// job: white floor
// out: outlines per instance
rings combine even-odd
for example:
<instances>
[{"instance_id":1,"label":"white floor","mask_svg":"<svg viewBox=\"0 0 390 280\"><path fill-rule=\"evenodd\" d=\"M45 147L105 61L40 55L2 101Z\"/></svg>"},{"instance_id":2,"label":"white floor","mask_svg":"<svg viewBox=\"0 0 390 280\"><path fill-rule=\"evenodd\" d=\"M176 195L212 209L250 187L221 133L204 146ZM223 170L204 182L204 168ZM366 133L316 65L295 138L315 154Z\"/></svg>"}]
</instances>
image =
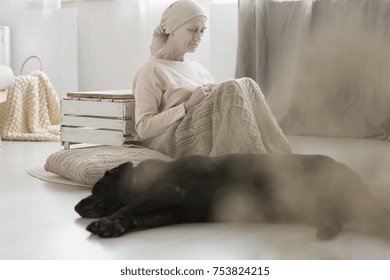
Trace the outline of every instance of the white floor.
<instances>
[{"instance_id":1,"label":"white floor","mask_svg":"<svg viewBox=\"0 0 390 280\"><path fill-rule=\"evenodd\" d=\"M37 164L43 164L48 155L63 148L57 143L21 142L3 142L0 151L0 259L390 259L390 242L385 240L377 233L371 229L354 225L347 225L342 233L333 241L316 241L314 228L300 225L240 224L193 224L172 226L132 233L116 239L101 239L90 235L84 228L92 220L79 218L73 207L78 201L89 194L89 189L43 182L28 175L25 171L27 167ZM348 162L363 178L370 186L380 202L390 207L390 142L372 140L321 138L311 137L289 137L296 152L305 153L320 153L329 155L339 160Z\"/></svg>"}]
</instances>

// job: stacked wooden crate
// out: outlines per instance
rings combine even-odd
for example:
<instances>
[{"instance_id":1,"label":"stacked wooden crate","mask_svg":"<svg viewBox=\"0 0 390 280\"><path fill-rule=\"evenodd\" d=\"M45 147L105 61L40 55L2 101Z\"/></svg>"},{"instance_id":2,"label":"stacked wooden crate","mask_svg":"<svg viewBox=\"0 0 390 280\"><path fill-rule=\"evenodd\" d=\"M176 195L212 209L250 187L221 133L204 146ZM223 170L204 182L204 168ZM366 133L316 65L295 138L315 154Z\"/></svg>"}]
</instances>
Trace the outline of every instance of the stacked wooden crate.
<instances>
[{"instance_id":1,"label":"stacked wooden crate","mask_svg":"<svg viewBox=\"0 0 390 280\"><path fill-rule=\"evenodd\" d=\"M68 150L71 144L86 143L118 146L126 144L130 141L135 139L136 135L134 118L135 102L134 95L129 91L114 91L110 92L70 92L61 102L62 117L61 126L62 133L61 136L62 145Z\"/></svg>"}]
</instances>

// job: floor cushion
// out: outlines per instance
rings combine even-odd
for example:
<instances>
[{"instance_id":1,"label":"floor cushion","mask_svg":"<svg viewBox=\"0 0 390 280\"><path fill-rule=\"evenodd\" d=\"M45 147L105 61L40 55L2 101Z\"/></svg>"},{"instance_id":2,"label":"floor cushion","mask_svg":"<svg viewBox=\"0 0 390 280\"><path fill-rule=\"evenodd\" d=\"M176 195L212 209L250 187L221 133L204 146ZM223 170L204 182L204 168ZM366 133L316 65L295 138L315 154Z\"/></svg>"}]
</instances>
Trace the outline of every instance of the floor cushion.
<instances>
[{"instance_id":1,"label":"floor cushion","mask_svg":"<svg viewBox=\"0 0 390 280\"><path fill-rule=\"evenodd\" d=\"M135 166L142 161L149 159L156 159L166 161L172 160L170 157L150 149L144 147L131 145L130 147L116 146L98 146L58 151L47 158L45 165L45 170L61 176L81 184L88 185L92 185L98 181L103 176L105 171L109 170L125 162L131 161Z\"/></svg>"}]
</instances>

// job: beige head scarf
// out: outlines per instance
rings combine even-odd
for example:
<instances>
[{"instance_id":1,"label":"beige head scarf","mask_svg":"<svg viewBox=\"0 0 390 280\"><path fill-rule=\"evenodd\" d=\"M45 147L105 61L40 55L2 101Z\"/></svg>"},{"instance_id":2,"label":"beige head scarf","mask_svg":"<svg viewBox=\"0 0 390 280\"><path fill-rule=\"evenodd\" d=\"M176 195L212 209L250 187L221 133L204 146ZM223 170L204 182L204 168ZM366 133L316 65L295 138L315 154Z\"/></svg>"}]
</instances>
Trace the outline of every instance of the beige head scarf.
<instances>
[{"instance_id":1,"label":"beige head scarf","mask_svg":"<svg viewBox=\"0 0 390 280\"><path fill-rule=\"evenodd\" d=\"M150 47L151 55L153 56L164 46L167 41L169 34L188 21L197 16L206 16L205 12L202 8L197 2L190 0L179 0L170 5L164 12L161 18L160 24L156 27L153 33L152 43Z\"/></svg>"}]
</instances>

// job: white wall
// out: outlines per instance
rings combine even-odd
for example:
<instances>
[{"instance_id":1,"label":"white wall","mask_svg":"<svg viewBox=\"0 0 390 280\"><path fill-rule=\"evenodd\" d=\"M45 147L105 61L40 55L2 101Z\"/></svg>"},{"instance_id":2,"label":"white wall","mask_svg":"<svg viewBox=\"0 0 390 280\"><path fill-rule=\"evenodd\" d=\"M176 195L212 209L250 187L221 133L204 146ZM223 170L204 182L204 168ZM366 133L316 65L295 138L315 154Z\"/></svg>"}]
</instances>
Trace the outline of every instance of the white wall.
<instances>
[{"instance_id":1,"label":"white wall","mask_svg":"<svg viewBox=\"0 0 390 280\"><path fill-rule=\"evenodd\" d=\"M59 95L62 96L68 91L78 86L77 83L78 76L77 69L77 52L75 10L69 10L65 11L57 10L44 11L38 10L12 11L4 11L0 10L0 25L10 26L11 48L11 67L16 75L20 74L21 67L25 59L32 55L36 55L40 57L43 64L44 70L48 75L54 87ZM26 64L23 73L26 75L39 68L39 62L32 60Z\"/></svg>"},{"instance_id":2,"label":"white wall","mask_svg":"<svg viewBox=\"0 0 390 280\"><path fill-rule=\"evenodd\" d=\"M236 55L236 51L238 32L238 7L237 3L227 3L225 4L212 4L210 12L210 27L211 31L210 38L210 67L209 69L215 80L215 81L220 82L229 79L233 79L235 74Z\"/></svg>"},{"instance_id":3,"label":"white wall","mask_svg":"<svg viewBox=\"0 0 390 280\"><path fill-rule=\"evenodd\" d=\"M149 47L153 31L159 22L162 12L174 0L117 0L111 1L82 2L70 4L62 4L62 11L38 11L30 10L18 15L0 11L0 25L7 24L11 26L12 32L12 64L16 75L19 70L22 59L32 54L37 54L43 57L46 71L51 79L60 96L65 96L66 91L73 90L85 91L90 90L125 89L131 88L132 79L138 69L149 57ZM217 82L234 77L237 31L237 4L210 4L211 0L198 0L209 14L208 29L198 50L192 57L208 68ZM68 20L73 14L74 20Z\"/></svg>"},{"instance_id":4,"label":"white wall","mask_svg":"<svg viewBox=\"0 0 390 280\"><path fill-rule=\"evenodd\" d=\"M154 28L159 24L161 14L168 5L174 1L171 0L119 0L113 1L84 2L75 4L63 4L63 8L77 8L79 68L79 88L84 91L89 90L123 89L131 88L132 79L138 68L150 57L149 48ZM201 45L193 57L209 68L209 37L207 33ZM203 5L207 11L209 5Z\"/></svg>"}]
</instances>

